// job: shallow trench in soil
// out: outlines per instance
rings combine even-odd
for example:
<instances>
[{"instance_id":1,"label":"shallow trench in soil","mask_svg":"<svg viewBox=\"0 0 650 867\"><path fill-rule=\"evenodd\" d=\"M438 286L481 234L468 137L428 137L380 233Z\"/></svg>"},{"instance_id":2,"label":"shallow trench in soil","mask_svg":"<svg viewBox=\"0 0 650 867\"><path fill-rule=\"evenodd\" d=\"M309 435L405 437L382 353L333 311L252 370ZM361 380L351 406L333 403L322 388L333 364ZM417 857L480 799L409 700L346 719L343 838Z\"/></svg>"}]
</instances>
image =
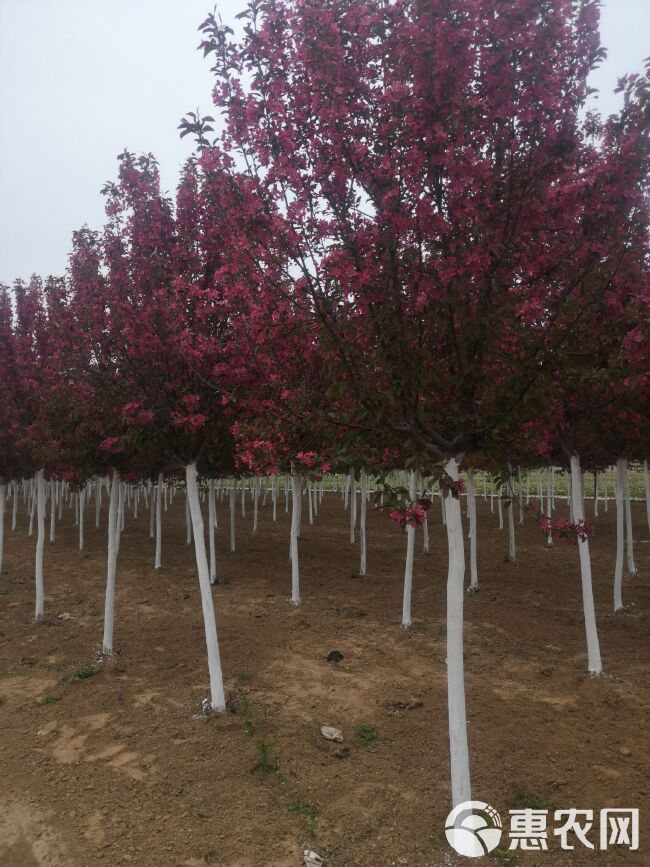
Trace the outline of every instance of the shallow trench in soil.
<instances>
[{"instance_id":1,"label":"shallow trench in soil","mask_svg":"<svg viewBox=\"0 0 650 867\"><path fill-rule=\"evenodd\" d=\"M5 567L0 581L0 867L81 867L129 863L142 867L300 865L305 841L333 867L438 867L471 863L450 853L443 831L450 805L445 676L445 622L446 540L436 503L430 514L431 554L423 555L421 531L417 530L411 631L399 628L406 538L384 515L368 509L368 575L357 577L359 550L349 544L348 518L338 494L327 493L312 527L304 511L300 545L302 605L290 607L289 520L282 499L273 525L270 504L261 509L258 534L252 535L252 506L244 519L237 507L237 553L227 552L228 503L219 502L218 570L222 583L213 590L230 713L205 719L200 711L208 686L200 599L192 548L185 545L185 505L181 492L163 516L163 567L155 571L147 510L135 521L127 514L117 573L114 662L94 668L95 652L101 646L106 554L106 502L96 531L93 502L86 507L86 551L78 552L73 512L65 508L55 544L45 543L46 620L33 624L35 538L29 536L22 502L17 532L6 531ZM648 865L650 860L648 611L650 607L650 554L644 504L633 504L638 575L624 581L625 612L613 616L614 508L601 513L591 545L597 614L605 677L587 678L577 550L561 543L550 547L530 518L517 531L517 564L504 562L509 539L486 502L478 498L478 562L481 592L465 596L466 685L473 796L495 806L507 823L508 809L529 806L541 809L635 807L641 810L641 850L563 852L552 838L547 853L498 853L495 863L533 865ZM344 743L328 742L319 734L322 724L342 729ZM338 665L325 662L331 649L343 654Z\"/></svg>"}]
</instances>

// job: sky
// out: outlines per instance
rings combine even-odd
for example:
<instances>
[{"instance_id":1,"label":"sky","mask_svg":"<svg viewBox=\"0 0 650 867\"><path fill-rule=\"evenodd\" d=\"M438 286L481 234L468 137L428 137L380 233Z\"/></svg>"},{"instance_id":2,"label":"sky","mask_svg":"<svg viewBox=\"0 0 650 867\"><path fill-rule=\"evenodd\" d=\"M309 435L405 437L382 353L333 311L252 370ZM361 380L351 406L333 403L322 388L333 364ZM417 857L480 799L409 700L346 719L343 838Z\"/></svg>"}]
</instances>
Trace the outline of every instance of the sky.
<instances>
[{"instance_id":1,"label":"sky","mask_svg":"<svg viewBox=\"0 0 650 867\"><path fill-rule=\"evenodd\" d=\"M72 232L85 223L99 230L104 223L102 185L116 177L117 155L124 150L153 153L159 159L163 189L173 193L183 161L192 152L192 136L180 141L177 125L184 113L197 109L210 114L212 78L208 62L196 48L200 38L197 29L213 6L213 0L0 0L0 282L10 283L17 277L65 273ZM606 114L617 109L620 99L611 93L622 73L643 71L643 59L650 55L650 0L605 0L601 13L602 42L608 48L608 60L594 73L591 85L601 90L596 105ZM227 24L244 8L245 0L220 0L219 11Z\"/></svg>"}]
</instances>

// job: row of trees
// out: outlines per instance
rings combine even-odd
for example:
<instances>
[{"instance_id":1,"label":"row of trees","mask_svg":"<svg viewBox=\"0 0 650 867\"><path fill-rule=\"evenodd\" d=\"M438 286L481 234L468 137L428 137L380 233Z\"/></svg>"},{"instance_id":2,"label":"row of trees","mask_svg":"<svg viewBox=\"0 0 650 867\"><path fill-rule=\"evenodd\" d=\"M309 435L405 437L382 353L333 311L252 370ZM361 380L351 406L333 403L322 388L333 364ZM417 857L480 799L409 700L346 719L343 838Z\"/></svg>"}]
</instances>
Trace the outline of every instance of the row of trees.
<instances>
[{"instance_id":1,"label":"row of trees","mask_svg":"<svg viewBox=\"0 0 650 867\"><path fill-rule=\"evenodd\" d=\"M462 633L465 562L459 492L461 466L509 475L511 466L565 465L572 474L572 527L578 541L590 672L601 672L582 491L582 471L648 455L649 346L648 215L650 80L640 75L622 78L623 109L607 119L584 111L588 74L601 59L596 0L469 0L460 6L443 0L288 0L282 3L250 0L238 35L211 14L201 26L203 52L214 60L214 102L220 117L187 115L181 133L196 135L197 151L184 167L175 202L161 192L155 157L121 154L117 181L105 186L107 222L101 233L84 227L74 235L68 274L0 289L0 482L35 476L39 529L44 519L45 474L79 485L98 475L111 474L107 598L111 608L116 566L116 519L119 481L185 474L206 629L214 709L225 707L197 477L291 471L296 494L303 474L326 466L380 473L398 466L437 480L444 495L449 553L447 597L449 706L453 802L469 800ZM298 602L297 516L292 531L293 601ZM42 542L36 572L42 600Z\"/></svg>"}]
</instances>

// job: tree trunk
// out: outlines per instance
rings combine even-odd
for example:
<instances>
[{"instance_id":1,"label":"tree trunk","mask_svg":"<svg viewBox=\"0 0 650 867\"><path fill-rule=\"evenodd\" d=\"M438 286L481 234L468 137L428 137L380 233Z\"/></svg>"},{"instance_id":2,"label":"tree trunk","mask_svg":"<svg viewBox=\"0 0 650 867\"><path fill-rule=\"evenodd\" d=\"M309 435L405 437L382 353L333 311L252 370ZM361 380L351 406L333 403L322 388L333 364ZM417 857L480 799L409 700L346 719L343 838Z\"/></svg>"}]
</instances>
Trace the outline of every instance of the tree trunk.
<instances>
[{"instance_id":1,"label":"tree trunk","mask_svg":"<svg viewBox=\"0 0 650 867\"><path fill-rule=\"evenodd\" d=\"M423 553L428 554L430 553L430 541L428 523L428 515L425 513L424 519L422 527L423 533Z\"/></svg>"},{"instance_id":2,"label":"tree trunk","mask_svg":"<svg viewBox=\"0 0 650 867\"><path fill-rule=\"evenodd\" d=\"M467 493L469 512L470 557L470 585L467 592L479 592L479 585L477 567L477 516L474 479L474 471L470 469L467 474L468 480Z\"/></svg>"},{"instance_id":3,"label":"tree trunk","mask_svg":"<svg viewBox=\"0 0 650 867\"><path fill-rule=\"evenodd\" d=\"M277 520L277 505L278 483L278 479L274 475L271 479L272 491L272 520L274 524Z\"/></svg>"},{"instance_id":4,"label":"tree trunk","mask_svg":"<svg viewBox=\"0 0 650 867\"><path fill-rule=\"evenodd\" d=\"M231 553L234 553L236 549L236 536L235 532L236 514L235 516L236 508L236 483L234 481L229 493L230 519L230 549Z\"/></svg>"},{"instance_id":5,"label":"tree trunk","mask_svg":"<svg viewBox=\"0 0 650 867\"><path fill-rule=\"evenodd\" d=\"M95 481L95 524L97 530L100 526L100 516L102 493L102 484L103 482L101 476L97 475Z\"/></svg>"},{"instance_id":6,"label":"tree trunk","mask_svg":"<svg viewBox=\"0 0 650 867\"><path fill-rule=\"evenodd\" d=\"M413 570L415 543L415 527L407 525L406 529L407 543L403 595L402 627L408 629L412 624L411 613ZM412 503L416 497L416 488L417 480L415 471L411 469L409 483L409 494Z\"/></svg>"},{"instance_id":7,"label":"tree trunk","mask_svg":"<svg viewBox=\"0 0 650 867\"><path fill-rule=\"evenodd\" d=\"M107 575L105 606L103 642L103 653L107 656L111 656L113 652L114 597L118 548L119 527L118 522L118 502L120 483L119 473L114 469L110 493L108 521Z\"/></svg>"},{"instance_id":8,"label":"tree trunk","mask_svg":"<svg viewBox=\"0 0 650 867\"><path fill-rule=\"evenodd\" d=\"M361 498L360 502L361 506L360 511L360 559L359 576L365 576L366 572L366 527L367 505L367 475L365 469L362 469L360 473L360 484Z\"/></svg>"},{"instance_id":9,"label":"tree trunk","mask_svg":"<svg viewBox=\"0 0 650 867\"><path fill-rule=\"evenodd\" d=\"M514 515L515 503L514 480L512 473L509 474L508 485L509 503L507 507L508 517L509 539L509 545L508 560L513 563L516 562L516 547L515 528Z\"/></svg>"},{"instance_id":10,"label":"tree trunk","mask_svg":"<svg viewBox=\"0 0 650 867\"><path fill-rule=\"evenodd\" d=\"M614 487L616 510L616 555L614 581L614 611L617 612L623 609L622 592L622 580L623 576L625 520L624 501L624 475L622 466L623 460L618 460L616 466L615 484Z\"/></svg>"},{"instance_id":11,"label":"tree trunk","mask_svg":"<svg viewBox=\"0 0 650 867\"><path fill-rule=\"evenodd\" d=\"M80 491L78 495L79 521L79 550L82 551L84 547L84 520L85 498L85 486Z\"/></svg>"},{"instance_id":12,"label":"tree trunk","mask_svg":"<svg viewBox=\"0 0 650 867\"><path fill-rule=\"evenodd\" d=\"M50 491L50 532L49 539L50 543L54 543L55 541L56 508L56 489L54 480L51 480L49 485Z\"/></svg>"},{"instance_id":13,"label":"tree trunk","mask_svg":"<svg viewBox=\"0 0 650 867\"><path fill-rule=\"evenodd\" d=\"M12 515L12 531L16 531L17 521L17 515L18 495L18 491L17 484L14 480L13 485Z\"/></svg>"},{"instance_id":14,"label":"tree trunk","mask_svg":"<svg viewBox=\"0 0 650 867\"><path fill-rule=\"evenodd\" d=\"M35 476L35 479L30 481L30 500L29 513L30 515L28 531L28 536L32 536L33 532L33 522L36 510L37 502L37 480Z\"/></svg>"},{"instance_id":15,"label":"tree trunk","mask_svg":"<svg viewBox=\"0 0 650 867\"><path fill-rule=\"evenodd\" d=\"M215 537L216 511L214 485L214 479L208 479L208 532L210 559L209 576L210 584L213 585L217 583L216 568L216 550Z\"/></svg>"},{"instance_id":16,"label":"tree trunk","mask_svg":"<svg viewBox=\"0 0 650 867\"><path fill-rule=\"evenodd\" d=\"M0 577L2 574L3 556L4 536L5 508L7 493L7 487L6 483L0 483ZM14 494L14 500L15 498L15 492Z\"/></svg>"},{"instance_id":17,"label":"tree trunk","mask_svg":"<svg viewBox=\"0 0 650 867\"><path fill-rule=\"evenodd\" d=\"M192 522L190 506L189 501L189 496L186 490L185 512L186 524L186 545L192 545Z\"/></svg>"},{"instance_id":18,"label":"tree trunk","mask_svg":"<svg viewBox=\"0 0 650 867\"><path fill-rule=\"evenodd\" d=\"M551 468L548 468L547 473L547 482L548 486L547 491L547 514L549 518L552 517L553 507L552 487L554 479ZM547 545L553 545L553 538L551 530L549 529L547 540Z\"/></svg>"},{"instance_id":19,"label":"tree trunk","mask_svg":"<svg viewBox=\"0 0 650 867\"><path fill-rule=\"evenodd\" d=\"M452 802L454 807L463 802L471 800L471 789L468 748L464 678L463 635L463 618L465 561L460 501L450 490L445 498L449 557L447 587L447 664L448 710L451 770ZM455 482L458 478L458 461L453 459L446 462L445 471Z\"/></svg>"},{"instance_id":20,"label":"tree trunk","mask_svg":"<svg viewBox=\"0 0 650 867\"><path fill-rule=\"evenodd\" d=\"M356 493L355 472L353 468L350 472L350 544L355 544L356 511Z\"/></svg>"},{"instance_id":21,"label":"tree trunk","mask_svg":"<svg viewBox=\"0 0 650 867\"><path fill-rule=\"evenodd\" d=\"M158 479L156 505L156 537L155 560L155 569L160 569L162 564L162 509L164 493L163 477L163 473L159 472Z\"/></svg>"},{"instance_id":22,"label":"tree trunk","mask_svg":"<svg viewBox=\"0 0 650 867\"><path fill-rule=\"evenodd\" d=\"M298 545L300 514L300 503L302 482L300 474L292 470L291 482L292 492L292 514L290 536L290 550L292 573L292 587L291 604L296 605L300 603L300 588L299 555Z\"/></svg>"},{"instance_id":23,"label":"tree trunk","mask_svg":"<svg viewBox=\"0 0 650 867\"><path fill-rule=\"evenodd\" d=\"M648 461L644 459L643 464L644 487L645 493L645 499L648 528L648 531L650 535L650 483L648 471Z\"/></svg>"},{"instance_id":24,"label":"tree trunk","mask_svg":"<svg viewBox=\"0 0 650 867\"><path fill-rule=\"evenodd\" d=\"M40 469L36 474L36 497L37 519L37 536L35 570L36 599L35 614L35 620L41 620L44 614L44 588L43 567L45 532L45 506L46 494L44 474L44 470Z\"/></svg>"},{"instance_id":25,"label":"tree trunk","mask_svg":"<svg viewBox=\"0 0 650 867\"><path fill-rule=\"evenodd\" d=\"M598 675L602 673L602 667L596 621L593 593L589 542L586 537L577 541L579 553L582 585L583 605L588 654L588 670L591 675ZM576 524L584 520L584 507L582 485L582 477L579 456L575 454L570 458L572 487L572 499L574 519Z\"/></svg>"},{"instance_id":26,"label":"tree trunk","mask_svg":"<svg viewBox=\"0 0 650 867\"><path fill-rule=\"evenodd\" d=\"M627 561L628 577L632 577L636 575L637 571L634 559L633 529L628 469L628 462L624 459L623 467L626 527L626 543Z\"/></svg>"},{"instance_id":27,"label":"tree trunk","mask_svg":"<svg viewBox=\"0 0 650 867\"><path fill-rule=\"evenodd\" d=\"M121 543L121 535L123 527L124 492L124 486L121 482L118 489L117 511L116 536L115 542L116 548L116 555L118 557Z\"/></svg>"},{"instance_id":28,"label":"tree trunk","mask_svg":"<svg viewBox=\"0 0 650 867\"><path fill-rule=\"evenodd\" d=\"M198 492L196 463L191 463L186 466L186 484L191 516L198 576L202 605L208 662L211 700L210 705L213 711L225 712L226 707L217 630L206 552L203 520Z\"/></svg>"}]
</instances>

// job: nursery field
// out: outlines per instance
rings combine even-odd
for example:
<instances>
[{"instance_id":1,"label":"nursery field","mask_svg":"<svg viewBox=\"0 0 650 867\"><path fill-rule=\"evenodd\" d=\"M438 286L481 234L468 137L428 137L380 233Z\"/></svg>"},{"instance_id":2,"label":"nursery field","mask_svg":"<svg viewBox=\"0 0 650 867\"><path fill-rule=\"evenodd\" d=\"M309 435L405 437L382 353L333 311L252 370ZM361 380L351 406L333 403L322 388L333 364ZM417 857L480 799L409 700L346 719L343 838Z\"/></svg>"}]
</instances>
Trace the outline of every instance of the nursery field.
<instances>
[{"instance_id":1,"label":"nursery field","mask_svg":"<svg viewBox=\"0 0 650 867\"><path fill-rule=\"evenodd\" d=\"M300 544L302 605L290 607L289 518L281 499L275 525L268 505L261 509L257 535L237 510L237 553L227 553L223 528L218 531L218 570L223 582L213 589L229 713L204 716L200 704L209 691L203 625L193 546L186 546L184 497L178 496L163 517L163 564L155 571L146 509L137 521L127 513L117 572L114 659L95 666L95 652L101 648L106 566L106 506L99 531L88 518L85 550L79 553L73 512L66 507L53 544L45 543L45 620L34 624L34 537L28 537L24 512L15 531L5 530L5 568L0 580L0 866L5 867L87 867L94 864L157 867L300 865L305 841L333 867L439 867L470 863L451 852L443 832L450 801L445 652L445 602L447 543L436 502L430 514L430 555L422 554L421 528L416 531L412 630L400 629L406 538L385 514L368 509L368 575L357 578L358 549L349 543L349 521L339 494L327 493L312 527L304 517ZM550 838L548 852L509 852L507 840L485 863L533 865L646 865L650 863L649 660L650 554L644 503L633 503L638 575L623 582L624 612L611 614L615 547L615 508L602 509L591 544L595 594L604 676L588 677L577 550L560 542L550 547L533 519L517 529L517 564L505 562L509 537L482 497L477 497L480 593L465 596L465 667L473 796L497 807L506 825L509 808L640 808L640 850L564 851ZM340 728L344 742L327 742L319 731L324 724ZM220 527L228 524L225 502L218 505ZM332 649L343 654L338 664L325 661Z\"/></svg>"}]
</instances>

